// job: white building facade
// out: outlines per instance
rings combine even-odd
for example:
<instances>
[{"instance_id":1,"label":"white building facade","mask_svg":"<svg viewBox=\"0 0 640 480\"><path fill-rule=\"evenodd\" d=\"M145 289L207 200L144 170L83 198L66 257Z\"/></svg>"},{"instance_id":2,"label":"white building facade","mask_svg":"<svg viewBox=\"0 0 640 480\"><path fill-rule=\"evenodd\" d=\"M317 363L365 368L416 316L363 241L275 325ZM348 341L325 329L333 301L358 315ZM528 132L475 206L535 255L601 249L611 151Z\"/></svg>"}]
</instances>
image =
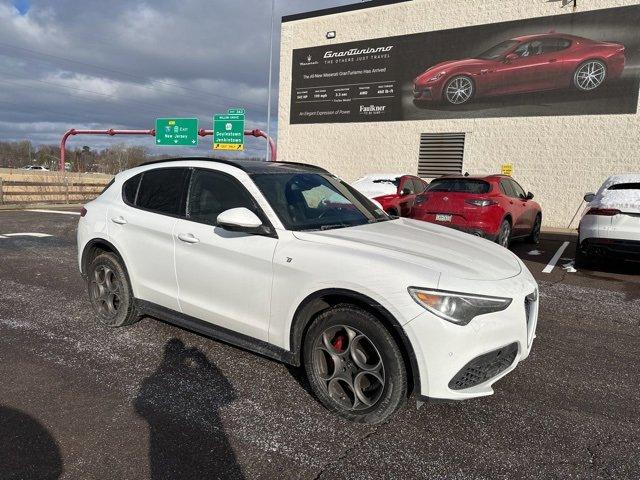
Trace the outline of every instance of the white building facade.
<instances>
[{"instance_id":1,"label":"white building facade","mask_svg":"<svg viewBox=\"0 0 640 480\"><path fill-rule=\"evenodd\" d=\"M596 190L609 175L640 170L640 146L638 106L640 71L640 6L637 0L580 0L574 1L520 0L391 0L377 1L283 18L282 28L279 112L279 159L318 164L350 182L367 173L403 172L428 179L448 173L492 174L512 170L512 176L542 204L545 226L576 227L584 193Z\"/></svg>"}]
</instances>

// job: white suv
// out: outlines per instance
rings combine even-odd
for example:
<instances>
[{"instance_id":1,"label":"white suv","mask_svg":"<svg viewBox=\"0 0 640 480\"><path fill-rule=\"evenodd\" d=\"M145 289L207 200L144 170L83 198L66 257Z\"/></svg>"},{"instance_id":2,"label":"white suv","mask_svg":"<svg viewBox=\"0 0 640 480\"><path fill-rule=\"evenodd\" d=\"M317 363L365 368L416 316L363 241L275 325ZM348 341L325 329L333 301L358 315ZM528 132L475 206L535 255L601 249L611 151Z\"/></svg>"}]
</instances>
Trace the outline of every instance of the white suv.
<instances>
[{"instance_id":1,"label":"white suv","mask_svg":"<svg viewBox=\"0 0 640 480\"><path fill-rule=\"evenodd\" d=\"M376 423L388 418L414 392L420 402L429 399L458 400L492 394L492 384L528 356L535 333L538 309L538 286L529 271L513 253L491 242L436 225L402 218L394 220L350 186L319 167L285 162L228 161L187 158L150 163L119 174L100 196L84 208L78 227L79 266L87 281L90 299L100 321L113 328L133 323L142 315L149 315L305 369L314 393L327 408L355 422Z\"/></svg>"}]
</instances>

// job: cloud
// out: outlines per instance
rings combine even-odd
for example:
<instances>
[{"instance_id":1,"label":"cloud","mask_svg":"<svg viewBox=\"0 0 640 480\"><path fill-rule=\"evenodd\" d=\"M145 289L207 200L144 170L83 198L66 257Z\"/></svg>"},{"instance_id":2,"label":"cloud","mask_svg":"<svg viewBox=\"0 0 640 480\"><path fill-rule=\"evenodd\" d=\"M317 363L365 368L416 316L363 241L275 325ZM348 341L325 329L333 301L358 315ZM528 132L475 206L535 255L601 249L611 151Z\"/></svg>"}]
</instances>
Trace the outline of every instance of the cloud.
<instances>
[{"instance_id":1,"label":"cloud","mask_svg":"<svg viewBox=\"0 0 640 480\"><path fill-rule=\"evenodd\" d=\"M263 0L223 1L197 0L109 1L51 0L0 0L0 112L0 140L30 140L36 143L57 143L63 132L70 128L152 128L154 119L163 116L197 116L203 128L211 128L211 115L239 106L247 108L247 127L266 128L270 2ZM349 3L353 0L277 0L277 16ZM249 139L247 145L249 155L261 154L266 148L263 141ZM277 115L277 56L274 62L273 129ZM113 140L98 137L82 141L100 149ZM152 145L146 138L122 139L130 143ZM201 140L200 152L210 149L209 139ZM276 25L277 44L280 31Z\"/></svg>"}]
</instances>

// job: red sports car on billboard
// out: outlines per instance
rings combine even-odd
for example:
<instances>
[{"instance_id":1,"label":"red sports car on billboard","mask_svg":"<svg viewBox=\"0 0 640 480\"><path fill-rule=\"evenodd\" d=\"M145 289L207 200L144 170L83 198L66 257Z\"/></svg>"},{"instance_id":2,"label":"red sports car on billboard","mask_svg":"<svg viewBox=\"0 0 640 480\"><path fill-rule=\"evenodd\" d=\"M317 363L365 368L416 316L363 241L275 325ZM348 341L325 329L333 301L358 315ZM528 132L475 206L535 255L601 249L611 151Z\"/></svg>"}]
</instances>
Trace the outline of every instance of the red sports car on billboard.
<instances>
[{"instance_id":1,"label":"red sports car on billboard","mask_svg":"<svg viewBox=\"0 0 640 480\"><path fill-rule=\"evenodd\" d=\"M551 90L573 87L583 92L594 91L606 81L621 76L625 66L625 46L619 43L599 42L571 35L550 33L517 37L498 44L474 58L442 62L428 69L414 80L414 98L418 101L442 101L454 105L462 105L477 97Z\"/></svg>"}]
</instances>

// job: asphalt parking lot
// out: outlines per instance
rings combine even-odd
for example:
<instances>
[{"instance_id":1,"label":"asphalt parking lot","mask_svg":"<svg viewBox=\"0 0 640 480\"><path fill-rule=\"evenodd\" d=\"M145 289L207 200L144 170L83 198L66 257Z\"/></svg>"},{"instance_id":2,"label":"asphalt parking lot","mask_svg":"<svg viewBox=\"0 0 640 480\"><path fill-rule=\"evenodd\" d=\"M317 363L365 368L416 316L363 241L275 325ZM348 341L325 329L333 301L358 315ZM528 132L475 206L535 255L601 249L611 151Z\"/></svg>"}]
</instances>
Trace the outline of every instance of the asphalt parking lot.
<instances>
[{"instance_id":1,"label":"asphalt parking lot","mask_svg":"<svg viewBox=\"0 0 640 480\"><path fill-rule=\"evenodd\" d=\"M537 336L531 356L495 386L495 396L451 404L427 404L418 410L412 400L389 422L373 427L351 424L326 412L309 393L301 371L146 317L130 328L111 330L96 324L76 264L75 229L78 215L0 210L0 478L136 479L185 478L352 478L640 478L640 266L608 265L608 271L574 271L575 236L546 233L538 247L516 242L511 248L525 261L541 285L541 308ZM542 273L564 242L569 243L551 273ZM37 233L51 236L6 236L17 233Z\"/></svg>"}]
</instances>

